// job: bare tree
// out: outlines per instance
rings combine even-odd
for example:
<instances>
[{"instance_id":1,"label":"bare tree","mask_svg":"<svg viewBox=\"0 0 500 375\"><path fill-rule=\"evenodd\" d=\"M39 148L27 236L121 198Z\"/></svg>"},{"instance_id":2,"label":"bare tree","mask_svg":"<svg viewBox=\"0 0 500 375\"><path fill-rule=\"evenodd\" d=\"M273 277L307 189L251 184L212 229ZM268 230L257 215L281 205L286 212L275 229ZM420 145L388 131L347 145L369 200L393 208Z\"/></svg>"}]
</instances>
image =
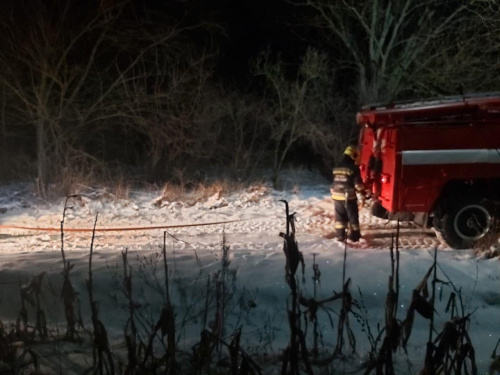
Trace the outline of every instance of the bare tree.
<instances>
[{"instance_id":1,"label":"bare tree","mask_svg":"<svg viewBox=\"0 0 500 375\"><path fill-rule=\"evenodd\" d=\"M213 74L215 54L197 50L186 42L182 56L172 55L172 51L162 45L156 46L139 60L128 77L120 82L118 93L120 97L117 102L123 103L119 110L110 107L112 111L104 112L100 120L118 118L122 121L122 125L137 132L146 140L147 168L150 174L157 174L161 177L171 174L181 161L185 167L192 160L197 161L201 159L210 160L213 156L216 149L214 143L221 131L219 120L223 114L217 106L221 96L217 88L210 81Z\"/></svg>"},{"instance_id":2,"label":"bare tree","mask_svg":"<svg viewBox=\"0 0 500 375\"><path fill-rule=\"evenodd\" d=\"M500 83L500 76L498 72L498 57L500 53L500 21L498 17L500 6L496 1L490 0L467 2L467 7L463 14L457 27L447 30L444 36L434 41L428 50L430 64L419 69L419 79L414 83L415 90L420 96L429 95L454 95L490 91L497 91Z\"/></svg>"},{"instance_id":3,"label":"bare tree","mask_svg":"<svg viewBox=\"0 0 500 375\"><path fill-rule=\"evenodd\" d=\"M2 42L2 52L0 56L0 66L3 72L0 78L0 84L14 95L16 101L11 104L11 110L32 123L36 132L36 146L38 187L43 195L45 184L49 181L50 175L49 165L61 158L68 133L61 122L72 114L79 113L75 106L76 98L83 88L103 39L105 29L103 17L98 16L87 20L80 30L74 30L69 23L72 21L67 8L56 11L46 8L42 2L35 2L29 10L33 22L22 28L15 26L19 19L26 15L28 10L21 5L4 10L1 18ZM82 47L81 43L89 34L97 33L93 45L87 47L88 57L78 65L69 63L77 49ZM53 20L57 14L61 16L60 22Z\"/></svg>"},{"instance_id":4,"label":"bare tree","mask_svg":"<svg viewBox=\"0 0 500 375\"><path fill-rule=\"evenodd\" d=\"M268 136L269 132L265 125L266 123L266 106L264 100L256 95L246 92L242 93L235 90L227 90L222 92L222 96L219 102L219 109L222 113L221 123L223 128L220 136L220 144L228 146L218 152L220 163L230 168L232 172L238 175L251 176L256 169L263 166L265 162L266 151L272 141Z\"/></svg>"},{"instance_id":5,"label":"bare tree","mask_svg":"<svg viewBox=\"0 0 500 375\"><path fill-rule=\"evenodd\" d=\"M330 119L333 97L329 77L330 72L326 56L310 48L305 55L297 73L293 79L288 79L284 63L278 58L274 60L269 51L262 54L255 66L255 74L264 77L268 87L266 94L266 100L268 104L268 113L265 121L270 130L270 137L273 141L272 146L273 184L278 187L280 170L290 151L301 142L326 154L337 144L341 142L341 134L346 131L334 132L328 124Z\"/></svg>"},{"instance_id":6,"label":"bare tree","mask_svg":"<svg viewBox=\"0 0 500 375\"><path fill-rule=\"evenodd\" d=\"M9 110L33 125L36 132L37 180L40 193L45 194L46 183L76 167L75 157L92 158L85 150L84 143L96 129L118 124L129 114L123 109L129 105L118 92L127 81L136 79L137 68L151 51L160 46L164 49L175 47L168 43L186 29L180 28L176 22L166 19L164 25L151 25L147 27L126 23L127 19L122 17L122 12L128 4L124 2L114 6L100 7L101 11L91 8L79 8L79 2L68 2L49 4L41 1L30 1L29 5L22 2L16 6L3 5L4 9L0 18L0 27L3 37L1 42L0 65L3 73L0 77L0 85L14 96L16 100L9 103ZM20 18L27 17L33 21L26 28L19 28L16 24Z\"/></svg>"},{"instance_id":7,"label":"bare tree","mask_svg":"<svg viewBox=\"0 0 500 375\"><path fill-rule=\"evenodd\" d=\"M458 28L466 9L462 2L443 2L439 0L405 0L401 1L379 0L306 0L303 4L315 10L317 17L315 21L316 26L325 32L329 45L341 46L341 53L345 53L344 62L352 71L357 83L356 89L358 104L384 100L391 100L401 95L414 83L422 69L430 69L434 57L430 51L435 41L447 35L447 31Z\"/></svg>"}]
</instances>

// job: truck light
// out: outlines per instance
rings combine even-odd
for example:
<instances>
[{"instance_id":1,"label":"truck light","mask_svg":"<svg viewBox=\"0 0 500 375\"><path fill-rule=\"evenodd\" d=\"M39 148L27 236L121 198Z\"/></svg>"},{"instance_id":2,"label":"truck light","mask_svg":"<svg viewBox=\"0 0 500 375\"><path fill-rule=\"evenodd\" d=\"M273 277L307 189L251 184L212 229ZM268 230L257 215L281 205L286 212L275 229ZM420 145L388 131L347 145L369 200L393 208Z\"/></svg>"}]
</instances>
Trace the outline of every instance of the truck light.
<instances>
[{"instance_id":1,"label":"truck light","mask_svg":"<svg viewBox=\"0 0 500 375\"><path fill-rule=\"evenodd\" d=\"M390 175L385 174L381 174L381 182L384 183L389 183L390 181Z\"/></svg>"}]
</instances>

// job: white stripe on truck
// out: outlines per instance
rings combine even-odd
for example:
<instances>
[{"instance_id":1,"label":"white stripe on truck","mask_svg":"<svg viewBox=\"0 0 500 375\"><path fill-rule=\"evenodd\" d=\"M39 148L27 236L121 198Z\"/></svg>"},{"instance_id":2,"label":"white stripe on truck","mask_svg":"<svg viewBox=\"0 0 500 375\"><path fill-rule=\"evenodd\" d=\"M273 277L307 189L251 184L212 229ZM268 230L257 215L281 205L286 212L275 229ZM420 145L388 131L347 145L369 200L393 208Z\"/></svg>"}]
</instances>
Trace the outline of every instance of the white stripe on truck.
<instances>
[{"instance_id":1,"label":"white stripe on truck","mask_svg":"<svg viewBox=\"0 0 500 375\"><path fill-rule=\"evenodd\" d=\"M447 164L463 164L486 163L491 163L493 164L500 163L500 149L455 149L451 150L422 150L402 151L402 165L424 165Z\"/></svg>"}]
</instances>

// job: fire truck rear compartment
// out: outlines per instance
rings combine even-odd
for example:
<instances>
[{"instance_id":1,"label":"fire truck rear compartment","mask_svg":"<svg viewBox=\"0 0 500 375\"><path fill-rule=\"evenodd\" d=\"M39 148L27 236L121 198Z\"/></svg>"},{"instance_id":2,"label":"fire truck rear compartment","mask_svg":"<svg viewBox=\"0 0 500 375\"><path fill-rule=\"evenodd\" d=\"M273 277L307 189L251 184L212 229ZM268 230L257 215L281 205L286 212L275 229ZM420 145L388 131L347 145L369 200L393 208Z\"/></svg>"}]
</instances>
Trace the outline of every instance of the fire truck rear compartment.
<instances>
[{"instance_id":1,"label":"fire truck rear compartment","mask_svg":"<svg viewBox=\"0 0 500 375\"><path fill-rule=\"evenodd\" d=\"M389 105L380 107L369 107L358 113L357 119L362 128L360 139L361 159L360 164L362 176L365 181L371 181L370 185L375 201L372 206L372 214L377 217L408 219L424 227L434 226L450 246L457 249L470 248L497 231L495 218L499 217L497 208L500 198L500 94L483 96L479 95L469 98L458 97L443 101ZM379 159L380 170L375 179L369 167L372 157Z\"/></svg>"}]
</instances>

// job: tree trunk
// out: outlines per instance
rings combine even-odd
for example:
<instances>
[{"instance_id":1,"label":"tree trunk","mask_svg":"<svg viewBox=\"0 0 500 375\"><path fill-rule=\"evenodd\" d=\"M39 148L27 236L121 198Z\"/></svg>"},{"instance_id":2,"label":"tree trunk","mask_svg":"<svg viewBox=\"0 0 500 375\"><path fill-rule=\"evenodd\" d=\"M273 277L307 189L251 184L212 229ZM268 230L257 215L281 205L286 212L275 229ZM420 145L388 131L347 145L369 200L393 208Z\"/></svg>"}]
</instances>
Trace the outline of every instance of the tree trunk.
<instances>
[{"instance_id":1,"label":"tree trunk","mask_svg":"<svg viewBox=\"0 0 500 375\"><path fill-rule=\"evenodd\" d=\"M2 91L4 91L2 97L3 98L2 105L2 109L1 128L0 141L1 139L0 148L0 163L2 170L3 174L7 171L3 168L8 164L6 159L7 155L6 149L7 145L7 129L5 121L5 112L6 114L5 105L6 101L5 96L5 90Z\"/></svg>"},{"instance_id":2,"label":"tree trunk","mask_svg":"<svg viewBox=\"0 0 500 375\"><path fill-rule=\"evenodd\" d=\"M46 134L46 130L45 126L44 121L40 120L36 122L37 153L37 172L36 187L38 192L42 197L46 197L46 188L48 181L47 160Z\"/></svg>"}]
</instances>

